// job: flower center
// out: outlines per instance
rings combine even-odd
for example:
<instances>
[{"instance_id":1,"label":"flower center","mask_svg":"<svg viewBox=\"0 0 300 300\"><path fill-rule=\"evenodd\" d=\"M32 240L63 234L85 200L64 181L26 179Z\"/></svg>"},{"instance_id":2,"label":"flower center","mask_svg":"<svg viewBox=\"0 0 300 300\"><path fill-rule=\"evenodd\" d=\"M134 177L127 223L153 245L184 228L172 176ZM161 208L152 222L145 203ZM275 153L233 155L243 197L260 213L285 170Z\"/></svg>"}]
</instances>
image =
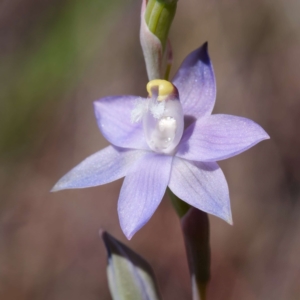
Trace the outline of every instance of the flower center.
<instances>
[{"instance_id":1,"label":"flower center","mask_svg":"<svg viewBox=\"0 0 300 300\"><path fill-rule=\"evenodd\" d=\"M147 90L149 94L147 109L143 115L143 127L147 143L152 150L159 153L172 154L179 143L183 133L184 125L183 113L181 103L180 104L177 88L171 83L164 80L152 80L147 85Z\"/></svg>"}]
</instances>

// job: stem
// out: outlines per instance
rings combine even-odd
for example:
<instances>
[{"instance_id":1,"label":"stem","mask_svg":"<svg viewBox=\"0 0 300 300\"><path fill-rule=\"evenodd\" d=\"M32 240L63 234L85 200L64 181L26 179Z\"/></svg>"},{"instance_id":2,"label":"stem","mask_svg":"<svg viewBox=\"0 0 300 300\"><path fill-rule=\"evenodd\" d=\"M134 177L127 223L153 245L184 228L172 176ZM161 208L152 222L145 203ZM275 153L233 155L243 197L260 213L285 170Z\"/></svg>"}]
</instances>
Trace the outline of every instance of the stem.
<instances>
[{"instance_id":1,"label":"stem","mask_svg":"<svg viewBox=\"0 0 300 300\"><path fill-rule=\"evenodd\" d=\"M209 219L207 213L206 213L193 207L181 218L181 225L184 237L186 250L190 272L192 280L193 298L195 300L206 300L206 289L210 279L210 253L209 230Z\"/></svg>"},{"instance_id":2,"label":"stem","mask_svg":"<svg viewBox=\"0 0 300 300\"><path fill-rule=\"evenodd\" d=\"M174 194L173 193L168 187L167 190L167 191L169 195L174 208L180 218L181 218L187 213L190 208L190 205L189 205L185 202L180 199Z\"/></svg>"}]
</instances>

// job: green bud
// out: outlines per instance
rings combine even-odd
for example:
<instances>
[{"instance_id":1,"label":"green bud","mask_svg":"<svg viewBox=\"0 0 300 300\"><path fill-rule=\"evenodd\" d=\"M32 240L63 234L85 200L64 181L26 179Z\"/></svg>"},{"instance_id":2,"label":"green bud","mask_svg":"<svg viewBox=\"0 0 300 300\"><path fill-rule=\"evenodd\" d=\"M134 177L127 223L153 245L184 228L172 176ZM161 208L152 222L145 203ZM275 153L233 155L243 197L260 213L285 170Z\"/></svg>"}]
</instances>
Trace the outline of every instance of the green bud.
<instances>
[{"instance_id":1,"label":"green bud","mask_svg":"<svg viewBox=\"0 0 300 300\"><path fill-rule=\"evenodd\" d=\"M171 54L171 50L167 50L167 57L164 57L165 48L171 48L167 46L168 36L169 30L175 14L177 5L177 0L168 1L166 0L143 0L141 14L141 18L140 39L146 65L147 72L149 80L160 79L167 78L171 64L170 60ZM167 59L167 65L165 66L166 61ZM166 66L166 70L162 70L165 68Z\"/></svg>"},{"instance_id":2,"label":"green bud","mask_svg":"<svg viewBox=\"0 0 300 300\"><path fill-rule=\"evenodd\" d=\"M108 258L107 272L109 287L113 300L162 300L159 292L154 274L150 265L143 258L109 234L101 231L100 234L103 240L107 250Z\"/></svg>"},{"instance_id":3,"label":"green bud","mask_svg":"<svg viewBox=\"0 0 300 300\"><path fill-rule=\"evenodd\" d=\"M176 12L177 4L177 0L170 1L164 0L149 0L147 4L145 15L145 19L149 29L161 42L163 47L163 51L164 51L166 44L170 28Z\"/></svg>"}]
</instances>

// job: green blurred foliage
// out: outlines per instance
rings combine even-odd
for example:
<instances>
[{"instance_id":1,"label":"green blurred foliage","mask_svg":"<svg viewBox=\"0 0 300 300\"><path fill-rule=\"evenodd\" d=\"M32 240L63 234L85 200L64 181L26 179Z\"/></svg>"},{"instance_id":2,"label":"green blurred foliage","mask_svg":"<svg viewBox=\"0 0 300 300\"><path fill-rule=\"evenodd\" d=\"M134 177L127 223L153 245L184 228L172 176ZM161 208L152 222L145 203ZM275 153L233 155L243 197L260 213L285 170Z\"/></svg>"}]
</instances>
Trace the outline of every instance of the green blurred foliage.
<instances>
[{"instance_id":1,"label":"green blurred foliage","mask_svg":"<svg viewBox=\"0 0 300 300\"><path fill-rule=\"evenodd\" d=\"M28 32L23 45L16 51L0 57L1 62L0 77L0 95L1 99L0 110L0 155L5 159L14 159L21 154L25 154L29 146L43 138L43 131L47 125L47 119L52 116L58 104L57 100L61 100L61 96L74 86L79 78L82 71L93 57L101 44L108 39L107 34L108 30L102 25L113 26L112 13L116 13L118 6L125 5L124 1L117 0L105 1L93 0L81 1L68 1L59 5L59 9L55 9L50 18L45 18L46 21L41 21ZM48 14L43 10L42 13Z\"/></svg>"}]
</instances>

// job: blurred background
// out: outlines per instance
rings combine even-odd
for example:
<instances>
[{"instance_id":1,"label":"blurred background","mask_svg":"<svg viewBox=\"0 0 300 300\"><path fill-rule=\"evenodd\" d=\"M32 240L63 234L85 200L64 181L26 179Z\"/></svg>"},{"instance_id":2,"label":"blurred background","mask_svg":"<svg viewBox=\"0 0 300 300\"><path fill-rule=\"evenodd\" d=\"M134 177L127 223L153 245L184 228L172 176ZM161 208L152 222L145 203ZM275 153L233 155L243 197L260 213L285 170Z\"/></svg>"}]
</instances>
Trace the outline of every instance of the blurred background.
<instances>
[{"instance_id":1,"label":"blurred background","mask_svg":"<svg viewBox=\"0 0 300 300\"><path fill-rule=\"evenodd\" d=\"M106 252L98 233L99 228L105 229L139 253L151 263L157 276L164 300L192 299L188 270L179 221L166 197L148 224L128 242L120 230L116 208L118 195L122 180L96 188L48 193L55 182L82 159L107 145L95 122L92 103L95 99L114 94L133 94L145 96L146 72L139 42L140 0L0 0L0 271L0 298L7 300L63 300L68 299L79 300L110 299L106 277ZM187 54L207 40L216 73L218 92L215 112L242 116L255 120L270 134L271 140L263 142L243 154L220 163L228 181L231 196L234 226L230 226L211 215L212 278L207 299L237 300L278 299L296 300L300 298L300 82L300 2L296 0L180 0L171 32L174 54L173 74Z\"/></svg>"}]
</instances>

